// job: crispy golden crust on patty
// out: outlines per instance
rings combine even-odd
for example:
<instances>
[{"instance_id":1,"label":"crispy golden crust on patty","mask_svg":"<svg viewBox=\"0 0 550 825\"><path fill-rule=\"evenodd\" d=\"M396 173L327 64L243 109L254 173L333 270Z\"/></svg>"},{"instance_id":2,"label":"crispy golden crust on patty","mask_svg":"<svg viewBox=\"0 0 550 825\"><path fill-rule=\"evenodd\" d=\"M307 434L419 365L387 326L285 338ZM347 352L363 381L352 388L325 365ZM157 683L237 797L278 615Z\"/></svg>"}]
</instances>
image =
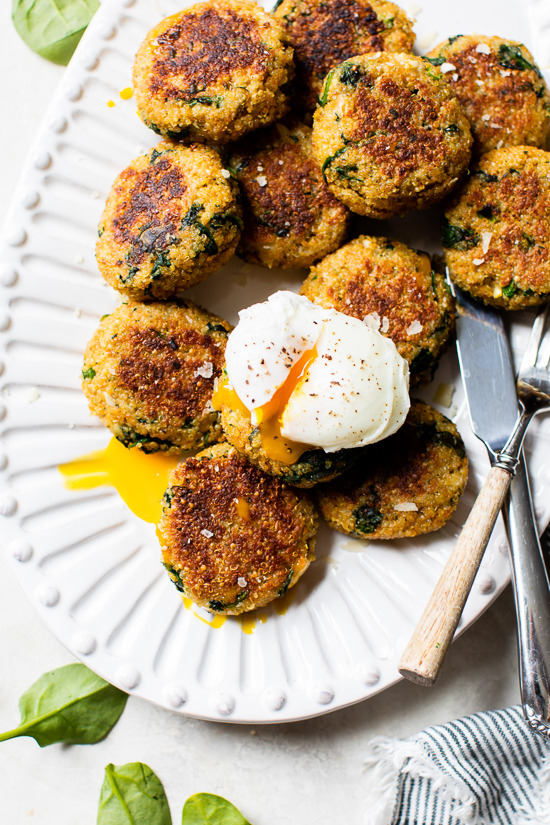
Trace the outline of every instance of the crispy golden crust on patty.
<instances>
[{"instance_id":1,"label":"crispy golden crust on patty","mask_svg":"<svg viewBox=\"0 0 550 825\"><path fill-rule=\"evenodd\" d=\"M134 299L166 298L203 280L223 265L233 255L239 239L242 223L236 184L222 175L223 165L216 150L197 144L186 147L163 141L149 152L133 161L115 180L99 225L99 236L96 247L96 258L101 274L112 287Z\"/></svg>"},{"instance_id":2,"label":"crispy golden crust on patty","mask_svg":"<svg viewBox=\"0 0 550 825\"><path fill-rule=\"evenodd\" d=\"M136 447L148 453L160 450L174 454L186 450L204 447L223 438L218 415L211 406L213 384L222 372L226 342L231 326L220 318L188 302L180 303L124 304L102 320L85 350L82 386L92 411L126 447Z\"/></svg>"},{"instance_id":3,"label":"crispy golden crust on patty","mask_svg":"<svg viewBox=\"0 0 550 825\"><path fill-rule=\"evenodd\" d=\"M351 213L328 190L311 150L311 129L295 121L287 121L273 126L244 140L232 148L229 164L239 183L243 197L244 226L237 254L247 261L269 267L306 267L338 248L346 237Z\"/></svg>"},{"instance_id":4,"label":"crispy golden crust on patty","mask_svg":"<svg viewBox=\"0 0 550 825\"><path fill-rule=\"evenodd\" d=\"M365 447L345 449L336 452L328 453L319 448L308 450L293 464L287 464L268 457L263 447L259 429L252 425L249 419L238 410L225 406L221 410L221 420L224 433L228 441L255 466L267 473L293 486L305 489L310 488L321 482L325 482L335 478L351 466L364 453Z\"/></svg>"},{"instance_id":5,"label":"crispy golden crust on patty","mask_svg":"<svg viewBox=\"0 0 550 825\"><path fill-rule=\"evenodd\" d=\"M494 150L482 156L446 210L442 228L442 241L451 277L461 287L483 302L512 310L540 304L550 300L550 152L524 146Z\"/></svg>"},{"instance_id":6,"label":"crispy golden crust on patty","mask_svg":"<svg viewBox=\"0 0 550 825\"><path fill-rule=\"evenodd\" d=\"M355 212L379 219L405 213L416 208L425 208L447 195L469 163L472 139L469 124L447 83L434 73L431 66L419 58L410 55L383 53L379 55L363 55L347 61L329 73L314 119L313 132L313 150L330 190Z\"/></svg>"},{"instance_id":7,"label":"crispy golden crust on patty","mask_svg":"<svg viewBox=\"0 0 550 825\"><path fill-rule=\"evenodd\" d=\"M393 3L380 0L283 0L274 12L274 16L281 22L294 49L294 58L296 66L295 91L295 105L297 109L314 110L323 88L323 81L329 71L343 61L360 54L388 51L393 52L411 52L415 38L411 22L402 10Z\"/></svg>"},{"instance_id":8,"label":"crispy golden crust on patty","mask_svg":"<svg viewBox=\"0 0 550 825\"><path fill-rule=\"evenodd\" d=\"M371 322L380 324L379 331L394 342L400 355L409 363L412 385L430 382L440 357L448 346L449 337L453 331L455 314L454 301L441 274L434 269L428 255L411 249L398 241L361 235L314 266L299 292L314 303L363 320L365 316L375 314Z\"/></svg>"},{"instance_id":9,"label":"crispy golden crust on patty","mask_svg":"<svg viewBox=\"0 0 550 825\"><path fill-rule=\"evenodd\" d=\"M284 88L294 76L292 49L280 24L251 0L211 0L193 6L167 18L150 31L137 54L134 69L134 88L138 110L145 124L162 136L185 141L196 141L222 144L236 139L253 129L267 125L280 117L288 110L289 104Z\"/></svg>"},{"instance_id":10,"label":"crispy golden crust on patty","mask_svg":"<svg viewBox=\"0 0 550 825\"><path fill-rule=\"evenodd\" d=\"M163 561L178 589L200 606L209 611L234 615L260 607L282 595L295 584L313 559L318 517L308 496L261 472L225 442L204 451L178 465L171 475L159 527Z\"/></svg>"},{"instance_id":11,"label":"crispy golden crust on patty","mask_svg":"<svg viewBox=\"0 0 550 825\"><path fill-rule=\"evenodd\" d=\"M438 72L445 68L444 77L459 100L470 123L474 139L474 151L478 154L503 146L524 145L543 147L550 132L550 97L547 86L531 53L521 43L496 37L488 37L476 34L451 38L432 50L427 57Z\"/></svg>"},{"instance_id":12,"label":"crispy golden crust on patty","mask_svg":"<svg viewBox=\"0 0 550 825\"><path fill-rule=\"evenodd\" d=\"M467 481L468 464L462 440L454 424L438 412L421 401L413 400L405 424L397 433L370 447L361 460L347 473L336 481L318 488L317 498L322 514L331 527L359 538L380 539L391 539L414 536L439 529L448 521L456 507Z\"/></svg>"}]
</instances>

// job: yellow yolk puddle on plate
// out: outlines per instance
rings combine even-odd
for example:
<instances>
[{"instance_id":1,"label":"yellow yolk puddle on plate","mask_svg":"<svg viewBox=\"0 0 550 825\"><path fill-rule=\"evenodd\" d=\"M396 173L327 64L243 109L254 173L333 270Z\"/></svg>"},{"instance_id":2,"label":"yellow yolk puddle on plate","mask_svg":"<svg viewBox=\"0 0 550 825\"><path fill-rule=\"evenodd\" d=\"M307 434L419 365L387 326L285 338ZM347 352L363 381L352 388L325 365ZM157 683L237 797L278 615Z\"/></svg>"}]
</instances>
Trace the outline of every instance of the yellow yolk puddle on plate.
<instances>
[{"instance_id":1,"label":"yellow yolk puddle on plate","mask_svg":"<svg viewBox=\"0 0 550 825\"><path fill-rule=\"evenodd\" d=\"M125 448L114 436L105 449L84 455L73 461L60 465L58 469L64 479L66 489L90 489L105 485L113 486L133 513L144 521L157 524L160 519L162 508L162 498L167 487L169 473L181 460L181 456L169 456L158 453L148 455L136 448ZM268 617L266 613L253 611L235 617L247 635L253 634L257 621L265 623ZM193 600L182 596L184 606L198 619L213 629L221 628L229 617L223 615L214 615L211 621L195 612ZM295 593L290 591L284 596L275 600L272 605L278 615L285 615ZM245 499L235 498L237 514L246 521L250 521L250 506ZM157 537L161 537L157 528Z\"/></svg>"},{"instance_id":2,"label":"yellow yolk puddle on plate","mask_svg":"<svg viewBox=\"0 0 550 825\"><path fill-rule=\"evenodd\" d=\"M76 460L59 466L59 470L64 479L65 487L69 489L89 489L104 485L112 485L133 513L144 521L156 524L160 519L162 507L161 500L168 486L168 477L170 472L181 460L181 456L165 455L160 453L146 454L137 448L127 448L115 438L112 438L107 447L103 450L85 455Z\"/></svg>"},{"instance_id":3,"label":"yellow yolk puddle on plate","mask_svg":"<svg viewBox=\"0 0 550 825\"><path fill-rule=\"evenodd\" d=\"M292 367L283 385L278 388L271 399L265 404L254 411L264 451L270 459L289 465L294 464L311 446L286 439L281 433L282 419L285 409L293 392L304 382L308 369L317 356L316 347L305 352ZM224 405L239 412L250 421L251 413L242 402L235 391L229 388L226 383L220 385L214 394L212 401L214 409L220 411Z\"/></svg>"}]
</instances>

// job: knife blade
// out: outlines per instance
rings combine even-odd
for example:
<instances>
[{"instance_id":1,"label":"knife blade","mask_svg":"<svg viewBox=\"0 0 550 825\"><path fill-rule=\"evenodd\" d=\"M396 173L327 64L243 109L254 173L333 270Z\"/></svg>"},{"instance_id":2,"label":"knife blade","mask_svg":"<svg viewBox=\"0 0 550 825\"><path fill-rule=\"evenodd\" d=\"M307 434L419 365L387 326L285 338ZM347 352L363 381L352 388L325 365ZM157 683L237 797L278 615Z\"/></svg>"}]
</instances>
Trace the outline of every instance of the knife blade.
<instances>
[{"instance_id":1,"label":"knife blade","mask_svg":"<svg viewBox=\"0 0 550 825\"><path fill-rule=\"evenodd\" d=\"M515 378L509 346L502 319L498 312L478 303L452 283L451 288L455 296L457 307L456 331L458 356L472 429L475 435L482 440L493 455L503 449L514 427L519 412Z\"/></svg>"},{"instance_id":2,"label":"knife blade","mask_svg":"<svg viewBox=\"0 0 550 825\"><path fill-rule=\"evenodd\" d=\"M531 728L546 738L550 738L550 586L534 518L527 471L522 453L503 511L505 525L511 552L512 579L518 627L518 653L522 707L525 719ZM451 285L457 304L457 348L472 430L486 445L491 461L504 446L518 416L517 391L510 350L501 315L494 309L481 305L457 287Z\"/></svg>"}]
</instances>

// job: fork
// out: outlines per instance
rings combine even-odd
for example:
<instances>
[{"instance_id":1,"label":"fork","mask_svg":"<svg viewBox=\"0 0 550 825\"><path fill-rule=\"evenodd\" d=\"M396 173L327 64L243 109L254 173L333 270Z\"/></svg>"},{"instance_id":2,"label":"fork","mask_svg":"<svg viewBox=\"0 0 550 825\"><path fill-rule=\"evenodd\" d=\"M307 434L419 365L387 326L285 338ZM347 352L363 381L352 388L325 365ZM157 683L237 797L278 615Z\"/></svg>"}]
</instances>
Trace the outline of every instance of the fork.
<instances>
[{"instance_id":1,"label":"fork","mask_svg":"<svg viewBox=\"0 0 550 825\"><path fill-rule=\"evenodd\" d=\"M435 682L453 636L494 525L517 469L525 491L527 482L519 457L527 428L534 415L550 408L550 331L544 335L548 307L541 311L535 320L519 372L517 384L520 413L508 441L492 462L490 472L412 637L400 660L399 670L402 675L418 684L431 685ZM519 633L522 702L526 718L533 729L550 738L550 604L548 579L537 538L534 553L529 541L535 533L532 523L529 495L510 515L509 526L514 532L514 537L521 535L521 552L513 555L513 573L517 588L516 592ZM522 486L519 482L514 490L515 497Z\"/></svg>"},{"instance_id":2,"label":"fork","mask_svg":"<svg viewBox=\"0 0 550 825\"><path fill-rule=\"evenodd\" d=\"M514 493L514 507L506 506L503 510L508 535L513 535L512 570L518 627L518 641L521 699L524 716L530 728L550 739L550 609L548 576L535 526L529 492L529 483L524 462L515 463L516 478L512 482ZM502 452L513 454L514 443L521 444L529 423L537 413L550 409L550 330L543 334L549 309L547 305L536 317L518 375L517 386L521 413L514 432Z\"/></svg>"}]
</instances>

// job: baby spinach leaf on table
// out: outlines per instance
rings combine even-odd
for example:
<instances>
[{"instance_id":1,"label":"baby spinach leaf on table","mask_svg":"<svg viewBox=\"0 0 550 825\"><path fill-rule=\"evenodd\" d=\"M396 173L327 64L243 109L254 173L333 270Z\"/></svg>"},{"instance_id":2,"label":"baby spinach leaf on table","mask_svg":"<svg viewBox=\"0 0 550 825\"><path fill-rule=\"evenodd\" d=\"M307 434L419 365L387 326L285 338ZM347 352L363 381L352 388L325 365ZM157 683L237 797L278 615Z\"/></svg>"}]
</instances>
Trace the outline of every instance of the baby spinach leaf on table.
<instances>
[{"instance_id":1,"label":"baby spinach leaf on table","mask_svg":"<svg viewBox=\"0 0 550 825\"><path fill-rule=\"evenodd\" d=\"M105 777L100 796L97 825L172 825L172 820L165 792L162 783L150 767L139 761L119 766L109 764L105 769Z\"/></svg>"},{"instance_id":2,"label":"baby spinach leaf on table","mask_svg":"<svg viewBox=\"0 0 550 825\"><path fill-rule=\"evenodd\" d=\"M12 0L12 20L19 35L31 49L43 57L55 63L67 65L91 19L99 7L98 0Z\"/></svg>"},{"instance_id":3,"label":"baby spinach leaf on table","mask_svg":"<svg viewBox=\"0 0 550 825\"><path fill-rule=\"evenodd\" d=\"M57 743L92 744L103 739L117 722L124 709L128 696L96 675L82 664L76 663L43 674L20 698L19 705L21 716L20 726L0 735L0 742L23 735L33 737L41 747Z\"/></svg>"},{"instance_id":4,"label":"baby spinach leaf on table","mask_svg":"<svg viewBox=\"0 0 550 825\"><path fill-rule=\"evenodd\" d=\"M190 797L184 805L182 817L182 825L251 825L231 802L219 796L206 793L199 793Z\"/></svg>"}]
</instances>

